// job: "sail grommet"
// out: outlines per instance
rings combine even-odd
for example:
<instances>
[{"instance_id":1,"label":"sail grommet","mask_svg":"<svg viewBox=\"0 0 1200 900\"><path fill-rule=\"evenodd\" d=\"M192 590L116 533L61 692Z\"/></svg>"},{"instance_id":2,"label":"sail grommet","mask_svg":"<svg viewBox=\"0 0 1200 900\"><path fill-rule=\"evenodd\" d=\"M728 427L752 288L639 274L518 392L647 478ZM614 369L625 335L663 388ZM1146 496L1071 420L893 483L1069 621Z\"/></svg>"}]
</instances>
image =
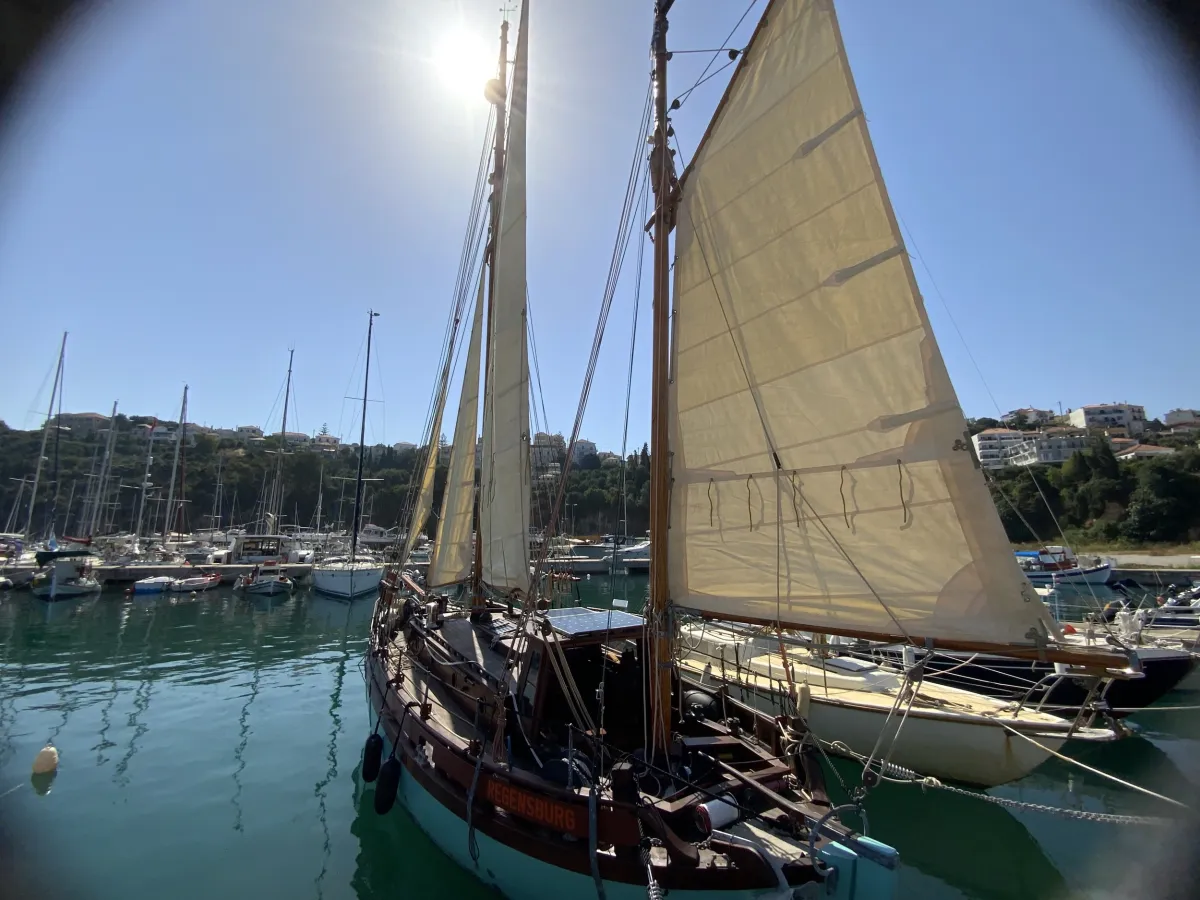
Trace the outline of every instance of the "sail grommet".
<instances>
[{"instance_id":1,"label":"sail grommet","mask_svg":"<svg viewBox=\"0 0 1200 900\"><path fill-rule=\"evenodd\" d=\"M380 773L381 762L384 743L382 737L377 733L373 733L367 739L364 746L363 757L361 772L363 780L368 783L374 782Z\"/></svg>"}]
</instances>

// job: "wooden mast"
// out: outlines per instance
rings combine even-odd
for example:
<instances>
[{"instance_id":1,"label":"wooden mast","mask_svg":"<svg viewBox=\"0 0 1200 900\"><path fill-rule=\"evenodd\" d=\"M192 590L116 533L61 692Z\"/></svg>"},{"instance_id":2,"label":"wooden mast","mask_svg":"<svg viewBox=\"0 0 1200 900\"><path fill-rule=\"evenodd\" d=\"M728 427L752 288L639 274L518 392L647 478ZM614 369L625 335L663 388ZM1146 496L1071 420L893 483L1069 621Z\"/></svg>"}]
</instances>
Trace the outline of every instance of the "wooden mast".
<instances>
[{"instance_id":1,"label":"wooden mast","mask_svg":"<svg viewBox=\"0 0 1200 900\"><path fill-rule=\"evenodd\" d=\"M487 387L491 374L490 366L495 288L495 254L499 234L505 163L507 83L507 52L509 23L506 19L501 25L497 78L488 83L484 94L496 108L496 121L493 156L493 169L489 179L492 188L489 204L489 241L485 256L485 263L490 268L487 283L487 316L484 336L485 356L483 391L485 428L489 417L486 405ZM471 594L473 608L482 606L483 587L482 572L482 521L481 498L477 490L475 508L476 532Z\"/></svg>"},{"instance_id":2,"label":"wooden mast","mask_svg":"<svg viewBox=\"0 0 1200 900\"><path fill-rule=\"evenodd\" d=\"M674 0L657 0L652 45L654 65L654 128L649 175L656 199L653 227L653 306L650 507L651 566L648 641L650 645L650 698L652 729L652 747L666 748L670 733L673 653L668 618L667 536L669 520L669 461L667 405L669 354L670 253L669 238L673 220L674 180L669 152L666 90L668 13Z\"/></svg>"}]
</instances>

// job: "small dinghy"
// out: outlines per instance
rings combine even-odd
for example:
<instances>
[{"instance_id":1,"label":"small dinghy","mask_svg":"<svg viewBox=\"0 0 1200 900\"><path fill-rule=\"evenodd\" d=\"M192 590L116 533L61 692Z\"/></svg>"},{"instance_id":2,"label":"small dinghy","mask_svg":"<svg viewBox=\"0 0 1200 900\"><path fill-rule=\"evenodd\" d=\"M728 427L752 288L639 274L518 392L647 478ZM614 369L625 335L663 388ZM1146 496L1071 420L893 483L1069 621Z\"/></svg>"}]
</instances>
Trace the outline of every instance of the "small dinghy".
<instances>
[{"instance_id":1,"label":"small dinghy","mask_svg":"<svg viewBox=\"0 0 1200 900\"><path fill-rule=\"evenodd\" d=\"M152 576L133 582L133 594L141 594L164 593L170 589L174 581L170 576Z\"/></svg>"},{"instance_id":2,"label":"small dinghy","mask_svg":"<svg viewBox=\"0 0 1200 900\"><path fill-rule=\"evenodd\" d=\"M172 580L169 589L173 592L201 592L217 588L221 582L221 576L215 572L202 575Z\"/></svg>"}]
</instances>

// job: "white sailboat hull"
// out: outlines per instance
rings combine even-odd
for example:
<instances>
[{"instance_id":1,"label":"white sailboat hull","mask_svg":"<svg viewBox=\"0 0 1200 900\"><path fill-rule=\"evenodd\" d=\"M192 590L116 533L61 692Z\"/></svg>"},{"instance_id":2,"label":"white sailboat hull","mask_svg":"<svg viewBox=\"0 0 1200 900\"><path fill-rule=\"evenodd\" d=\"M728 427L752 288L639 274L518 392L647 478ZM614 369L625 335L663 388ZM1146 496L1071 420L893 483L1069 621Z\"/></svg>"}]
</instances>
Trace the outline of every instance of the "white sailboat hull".
<instances>
[{"instance_id":1,"label":"white sailboat hull","mask_svg":"<svg viewBox=\"0 0 1200 900\"><path fill-rule=\"evenodd\" d=\"M271 595L290 592L291 588L291 583L272 580L258 581L246 587L245 589L247 593L259 595Z\"/></svg>"},{"instance_id":2,"label":"white sailboat hull","mask_svg":"<svg viewBox=\"0 0 1200 900\"><path fill-rule=\"evenodd\" d=\"M892 763L912 770L920 775L985 787L992 787L1020 779L1034 770L1065 743L1065 735L1047 734L1031 729L1030 734L1045 750L1009 732L994 722L946 714L934 716L914 709L909 714L890 757ZM870 755L884 732L881 747L890 748L901 719L900 710L886 726L888 708L872 708L822 700L814 689L807 721L813 733L825 741L839 742L855 754ZM778 714L783 705L782 698L776 693L725 682L729 685L730 695L763 711ZM717 679L704 679L715 686Z\"/></svg>"},{"instance_id":3,"label":"white sailboat hull","mask_svg":"<svg viewBox=\"0 0 1200 900\"><path fill-rule=\"evenodd\" d=\"M1060 583L1083 583L1097 585L1104 585L1112 578L1112 566L1108 562L1100 565L1089 567L1077 567L1061 570L1039 571L1025 571L1026 577L1036 585L1048 585Z\"/></svg>"},{"instance_id":4,"label":"white sailboat hull","mask_svg":"<svg viewBox=\"0 0 1200 900\"><path fill-rule=\"evenodd\" d=\"M192 578L178 579L172 582L169 589L174 592L201 592L214 589L220 586L220 579L212 577L190 577Z\"/></svg>"},{"instance_id":5,"label":"white sailboat hull","mask_svg":"<svg viewBox=\"0 0 1200 900\"><path fill-rule=\"evenodd\" d=\"M99 581L92 579L82 580L58 584L55 588L48 578L45 582L39 583L35 582L31 589L34 596L48 600L63 600L100 592L102 587Z\"/></svg>"},{"instance_id":6,"label":"white sailboat hull","mask_svg":"<svg viewBox=\"0 0 1200 900\"><path fill-rule=\"evenodd\" d=\"M314 567L312 573L314 588L324 594L349 599L375 592L382 578L384 566L376 564L359 564L352 566Z\"/></svg>"},{"instance_id":7,"label":"white sailboat hull","mask_svg":"<svg viewBox=\"0 0 1200 900\"><path fill-rule=\"evenodd\" d=\"M293 582L284 576L266 575L259 575L251 582L243 578L239 578L234 589L243 589L247 594L266 595L272 595L290 592L293 588Z\"/></svg>"}]
</instances>

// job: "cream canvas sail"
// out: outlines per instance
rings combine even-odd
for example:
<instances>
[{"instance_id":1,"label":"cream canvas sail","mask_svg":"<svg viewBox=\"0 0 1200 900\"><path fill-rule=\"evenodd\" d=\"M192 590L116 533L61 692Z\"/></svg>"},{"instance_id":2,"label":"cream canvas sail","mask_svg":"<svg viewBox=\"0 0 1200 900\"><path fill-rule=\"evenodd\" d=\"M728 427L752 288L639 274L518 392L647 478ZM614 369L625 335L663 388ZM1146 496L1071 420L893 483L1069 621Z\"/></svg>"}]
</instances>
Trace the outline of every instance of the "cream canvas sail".
<instances>
[{"instance_id":1,"label":"cream canvas sail","mask_svg":"<svg viewBox=\"0 0 1200 900\"><path fill-rule=\"evenodd\" d=\"M447 353L434 401L435 405L428 446L417 497L401 558L401 564L406 562L432 509L432 502L436 469L439 453L439 442L453 355L452 351L454 336L451 335L451 348Z\"/></svg>"},{"instance_id":2,"label":"cream canvas sail","mask_svg":"<svg viewBox=\"0 0 1200 900\"><path fill-rule=\"evenodd\" d=\"M668 548L671 601L719 615L817 630L1030 646L1055 628L1017 566L971 449L963 416L920 297L876 160L829 0L776 0L770 6L683 181L677 222L671 416L672 487Z\"/></svg>"},{"instance_id":3,"label":"cream canvas sail","mask_svg":"<svg viewBox=\"0 0 1200 900\"><path fill-rule=\"evenodd\" d=\"M494 280L492 318L490 324L490 370L485 397L483 457L481 461L480 530L483 581L498 591L529 591L528 525L530 496L528 398L529 389L526 332L526 135L528 3L523 5L515 59L507 141L507 155L501 201L500 232L496 237L492 276Z\"/></svg>"},{"instance_id":4,"label":"cream canvas sail","mask_svg":"<svg viewBox=\"0 0 1200 900\"><path fill-rule=\"evenodd\" d=\"M464 373L447 479L433 552L427 577L427 586L437 587L460 582L466 579L472 564L472 516L475 491L475 454L477 433L481 344L484 297L484 283L482 274L479 288Z\"/></svg>"}]
</instances>

